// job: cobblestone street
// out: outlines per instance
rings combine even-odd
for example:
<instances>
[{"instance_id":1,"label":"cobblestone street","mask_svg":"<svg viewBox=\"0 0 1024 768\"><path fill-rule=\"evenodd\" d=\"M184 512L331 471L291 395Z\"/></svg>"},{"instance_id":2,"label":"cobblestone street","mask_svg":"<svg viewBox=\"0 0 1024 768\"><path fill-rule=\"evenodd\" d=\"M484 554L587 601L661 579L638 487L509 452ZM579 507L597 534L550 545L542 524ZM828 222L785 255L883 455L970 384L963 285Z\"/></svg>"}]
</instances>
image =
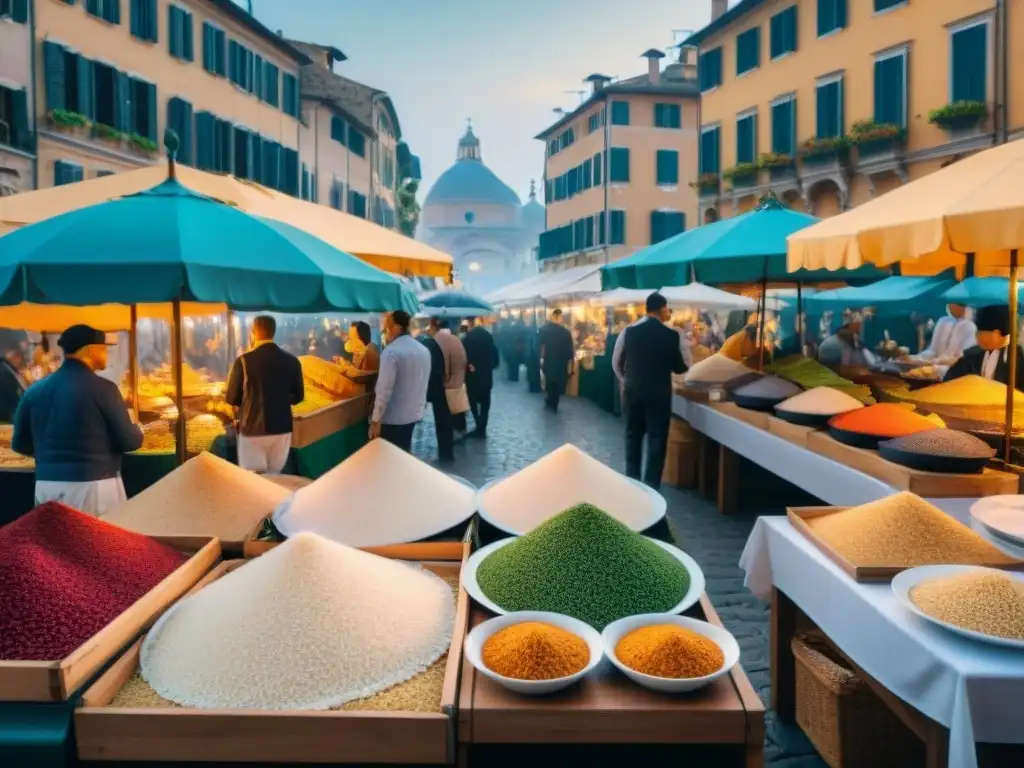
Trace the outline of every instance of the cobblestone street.
<instances>
[{"instance_id":1,"label":"cobblestone street","mask_svg":"<svg viewBox=\"0 0 1024 768\"><path fill-rule=\"evenodd\" d=\"M623 421L583 399L564 399L557 416L544 411L541 396L528 394L525 381L506 383L503 371L498 371L487 441L468 440L456 444L456 464L444 468L478 485L516 471L568 441L620 472L624 469ZM742 664L758 692L767 705L769 689L768 648L768 605L755 599L743 586L743 574L737 563L757 514L783 514L782 507L763 504L756 510L750 503L742 514L727 518L719 514L713 505L694 492L662 487L668 503L669 520L678 545L697 560L707 577L707 592L728 629L738 638L742 649ZM823 768L824 764L798 728L783 726L768 712L767 761L776 768ZM419 457L432 461L437 457L432 421L428 417L415 433L414 450Z\"/></svg>"}]
</instances>

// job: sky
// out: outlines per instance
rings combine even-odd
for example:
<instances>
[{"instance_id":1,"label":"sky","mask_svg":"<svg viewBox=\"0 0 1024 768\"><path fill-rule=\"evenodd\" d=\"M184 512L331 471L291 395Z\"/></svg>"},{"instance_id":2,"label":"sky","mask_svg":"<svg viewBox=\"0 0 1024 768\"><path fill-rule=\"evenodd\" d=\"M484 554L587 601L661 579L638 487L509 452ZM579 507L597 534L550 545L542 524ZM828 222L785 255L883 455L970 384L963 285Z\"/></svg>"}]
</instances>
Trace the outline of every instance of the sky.
<instances>
[{"instance_id":1,"label":"sky","mask_svg":"<svg viewBox=\"0 0 1024 768\"><path fill-rule=\"evenodd\" d=\"M697 30L709 22L711 0L570 0L560 3L546 0L276 0L253 0L253 14L271 30L282 30L286 37L336 46L349 58L334 68L340 74L388 92L395 104L404 138L421 161L423 178L421 198L440 174L455 162L457 144L470 117L480 142L484 162L526 201L532 179L537 179L540 195L545 147L532 137L555 121L554 109L578 106L584 78L593 72L624 78L644 73L648 62L639 56L651 47L663 50L673 44L673 30Z\"/></svg>"}]
</instances>

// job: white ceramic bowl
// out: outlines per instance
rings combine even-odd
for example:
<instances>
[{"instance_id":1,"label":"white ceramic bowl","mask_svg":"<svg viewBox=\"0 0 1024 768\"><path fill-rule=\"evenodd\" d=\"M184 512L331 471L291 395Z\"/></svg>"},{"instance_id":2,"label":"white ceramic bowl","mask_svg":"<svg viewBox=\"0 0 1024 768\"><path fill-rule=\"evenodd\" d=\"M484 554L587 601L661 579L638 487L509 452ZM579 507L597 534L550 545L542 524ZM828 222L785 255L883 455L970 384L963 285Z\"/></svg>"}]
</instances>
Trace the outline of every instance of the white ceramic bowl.
<instances>
[{"instance_id":1,"label":"white ceramic bowl","mask_svg":"<svg viewBox=\"0 0 1024 768\"><path fill-rule=\"evenodd\" d=\"M471 555L461 573L461 583L469 595L478 603L492 612L501 615L509 613L489 599L478 584L476 576L479 565L493 552L516 541L516 538L506 538L488 545L478 550ZM705 577L700 567L693 558L674 546L653 538L648 539L674 556L687 570L690 580L688 589L681 601L667 613L681 613L697 603L705 589Z\"/></svg>"},{"instance_id":2,"label":"white ceramic bowl","mask_svg":"<svg viewBox=\"0 0 1024 768\"><path fill-rule=\"evenodd\" d=\"M740 650L737 641L727 630L700 620L671 614L642 614L621 619L608 625L602 633L605 654L617 668L639 685L655 691L666 693L677 693L698 690L728 673L740 659ZM725 657L723 665L719 670L709 675L697 678L662 678L638 672L628 667L618 660L614 651L622 637L634 630L644 627L658 624L672 624L706 636L719 646Z\"/></svg>"},{"instance_id":3,"label":"white ceramic bowl","mask_svg":"<svg viewBox=\"0 0 1024 768\"><path fill-rule=\"evenodd\" d=\"M982 498L971 505L970 515L992 534L1018 547L1024 546L1024 495L1000 495Z\"/></svg>"},{"instance_id":4,"label":"white ceramic bowl","mask_svg":"<svg viewBox=\"0 0 1024 768\"><path fill-rule=\"evenodd\" d=\"M974 571L996 573L1006 576L1024 583L1024 574L1014 572L969 565L931 565L912 568L901 572L894 577L891 584L892 589L898 601L910 612L926 622L969 639L995 645L1024 650L1024 641L990 635L960 627L931 616L920 609L910 598L910 591L919 584L936 579L955 576Z\"/></svg>"},{"instance_id":5,"label":"white ceramic bowl","mask_svg":"<svg viewBox=\"0 0 1024 768\"><path fill-rule=\"evenodd\" d=\"M471 664L482 674L514 692L527 695L543 695L563 689L577 682L599 665L603 656L602 636L595 629L583 622L561 614L535 611L525 611L503 615L487 620L470 631L464 643L464 651ZM587 666L574 675L555 679L538 681L509 678L498 674L487 667L482 661L482 648L487 639L501 629L525 622L540 622L550 624L572 633L585 640L590 650L590 658Z\"/></svg>"}]
</instances>

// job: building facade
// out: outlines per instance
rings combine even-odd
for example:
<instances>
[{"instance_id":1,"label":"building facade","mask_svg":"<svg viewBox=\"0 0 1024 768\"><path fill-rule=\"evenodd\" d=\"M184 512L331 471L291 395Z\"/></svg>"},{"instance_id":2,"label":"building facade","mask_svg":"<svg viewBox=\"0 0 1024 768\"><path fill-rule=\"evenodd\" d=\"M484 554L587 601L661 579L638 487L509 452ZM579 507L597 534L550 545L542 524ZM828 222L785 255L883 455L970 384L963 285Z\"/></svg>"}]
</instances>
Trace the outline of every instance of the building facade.
<instances>
[{"instance_id":1,"label":"building facade","mask_svg":"<svg viewBox=\"0 0 1024 768\"><path fill-rule=\"evenodd\" d=\"M479 140L470 126L458 143L456 162L439 177L425 197L421 218L420 239L453 256L458 277L469 291L484 295L530 274L536 266L531 254L544 227L544 212L536 197L536 190L532 188L529 201L523 206L517 194L484 164Z\"/></svg>"},{"instance_id":2,"label":"building facade","mask_svg":"<svg viewBox=\"0 0 1024 768\"><path fill-rule=\"evenodd\" d=\"M697 195L689 183L696 178L698 129L699 125L696 67L683 56L661 71L660 60L665 55L653 49L643 55L649 60L647 74L613 83L603 75L590 75L591 95L575 110L566 114L536 137L545 143L545 183L546 226L539 243L537 254L545 269L611 261L686 230L697 218Z\"/></svg>"},{"instance_id":3,"label":"building facade","mask_svg":"<svg viewBox=\"0 0 1024 768\"><path fill-rule=\"evenodd\" d=\"M1007 55L1024 36L1024 9L1009 0L744 0L727 11L725 0L715 0L712 23L683 43L699 53L701 112L699 178L701 219L705 222L747 211L769 190L793 207L804 208L818 216L831 216L913 179L920 178L961 157L1018 136L1024 125L1024 104L1010 92L1012 66Z\"/></svg>"},{"instance_id":4,"label":"building facade","mask_svg":"<svg viewBox=\"0 0 1024 768\"><path fill-rule=\"evenodd\" d=\"M135 168L160 160L164 128L173 128L180 137L179 159L200 169L230 173L291 194L299 194L299 69L309 59L229 0L36 0L35 59L37 89L38 187L48 187Z\"/></svg>"},{"instance_id":5,"label":"building facade","mask_svg":"<svg viewBox=\"0 0 1024 768\"><path fill-rule=\"evenodd\" d=\"M32 71L32 57L33 45L31 27L32 3L28 0L0 0L0 197L33 189L35 185L35 112L33 104Z\"/></svg>"}]
</instances>

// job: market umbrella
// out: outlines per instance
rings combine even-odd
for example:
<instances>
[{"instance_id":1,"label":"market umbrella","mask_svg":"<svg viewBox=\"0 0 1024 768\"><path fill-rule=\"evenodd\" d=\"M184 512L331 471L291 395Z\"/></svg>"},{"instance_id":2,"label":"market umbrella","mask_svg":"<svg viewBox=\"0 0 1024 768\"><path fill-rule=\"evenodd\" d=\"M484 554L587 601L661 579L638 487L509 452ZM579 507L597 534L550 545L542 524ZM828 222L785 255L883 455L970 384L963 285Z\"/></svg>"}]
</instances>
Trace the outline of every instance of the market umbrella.
<instances>
[{"instance_id":1,"label":"market umbrella","mask_svg":"<svg viewBox=\"0 0 1024 768\"><path fill-rule=\"evenodd\" d=\"M419 296L425 313L433 316L458 317L474 317L495 314L495 309L489 302L477 296L461 290L438 290ZM440 311L448 311L445 315L439 314ZM453 314L456 310L460 314Z\"/></svg>"},{"instance_id":2,"label":"market umbrella","mask_svg":"<svg viewBox=\"0 0 1024 768\"><path fill-rule=\"evenodd\" d=\"M969 277L950 288L942 295L943 300L949 303L959 304L972 307L981 307L1002 304L1006 305L1010 290L1008 278L999 277ZM1018 293L1021 286L1018 282Z\"/></svg>"},{"instance_id":3,"label":"market umbrella","mask_svg":"<svg viewBox=\"0 0 1024 768\"><path fill-rule=\"evenodd\" d=\"M451 257L423 243L359 217L270 189L254 182L178 165L176 172L177 179L190 190L234 206L242 211L289 224L321 239L338 249L394 274L406 274L448 278L453 262ZM167 177L166 168L160 164L140 169L61 186L0 198L0 235L74 210L152 189Z\"/></svg>"},{"instance_id":4,"label":"market umbrella","mask_svg":"<svg viewBox=\"0 0 1024 768\"><path fill-rule=\"evenodd\" d=\"M848 308L861 308L871 306L898 314L908 313L915 308L928 303L935 304L943 300L944 293L955 285L955 280L941 277L911 277L893 276L865 286L853 286L816 293L805 300L813 311L842 310Z\"/></svg>"},{"instance_id":5,"label":"market umbrella","mask_svg":"<svg viewBox=\"0 0 1024 768\"><path fill-rule=\"evenodd\" d=\"M836 273L819 268L791 273L786 268L786 237L817 223L817 218L788 209L773 197L767 197L754 211L692 229L602 268L603 288L656 288L660 286L681 286L693 281L711 285L775 282L799 283L878 279L888 274L870 266Z\"/></svg>"},{"instance_id":6,"label":"market umbrella","mask_svg":"<svg viewBox=\"0 0 1024 768\"><path fill-rule=\"evenodd\" d=\"M663 287L659 292L672 304L685 305L707 310L752 310L757 306L757 302L749 297L731 293L699 283L691 283L684 286Z\"/></svg>"}]
</instances>

